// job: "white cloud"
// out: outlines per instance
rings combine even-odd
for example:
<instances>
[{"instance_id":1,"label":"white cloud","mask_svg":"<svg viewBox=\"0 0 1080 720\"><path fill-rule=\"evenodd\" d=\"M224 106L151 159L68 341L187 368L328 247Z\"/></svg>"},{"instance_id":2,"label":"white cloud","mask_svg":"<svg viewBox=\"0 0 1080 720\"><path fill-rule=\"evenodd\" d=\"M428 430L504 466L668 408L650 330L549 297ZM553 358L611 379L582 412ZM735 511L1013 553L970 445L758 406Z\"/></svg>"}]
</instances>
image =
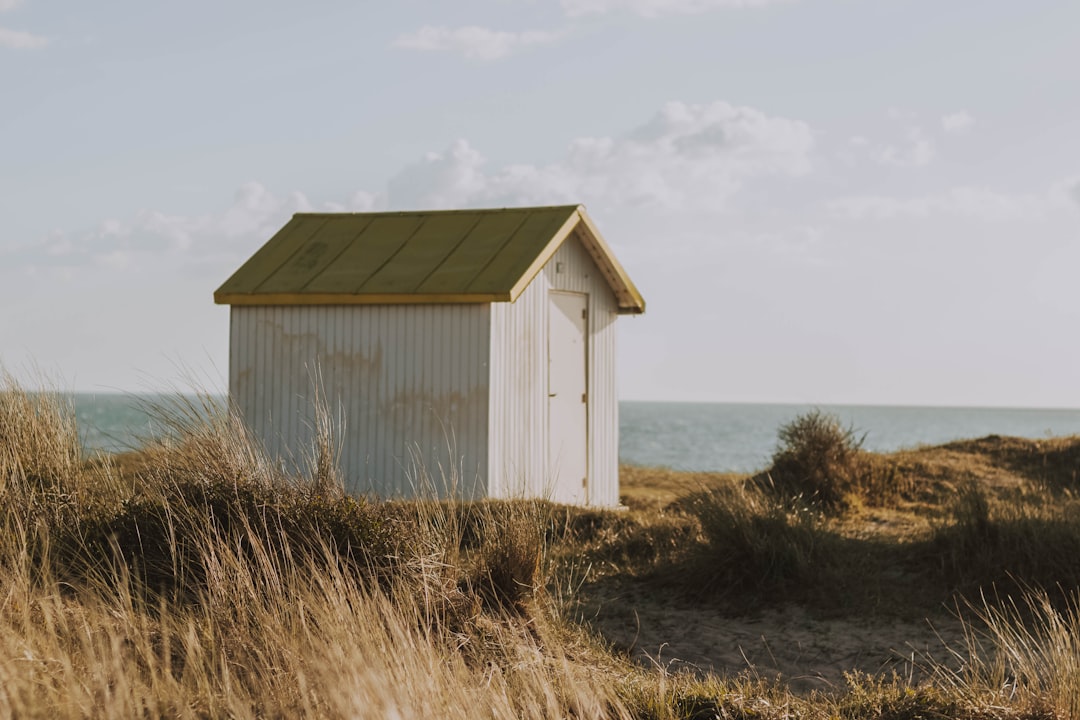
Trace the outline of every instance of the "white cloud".
<instances>
[{"instance_id":1,"label":"white cloud","mask_svg":"<svg viewBox=\"0 0 1080 720\"><path fill-rule=\"evenodd\" d=\"M0 47L19 50L41 48L49 44L48 38L23 31L0 27ZM21 5L22 0L0 0L0 13L10 11Z\"/></svg>"},{"instance_id":2,"label":"white cloud","mask_svg":"<svg viewBox=\"0 0 1080 720\"><path fill-rule=\"evenodd\" d=\"M1052 212L1068 207L1063 185L1059 183L1045 193L1003 193L986 188L966 186L952 188L944 193L903 198L874 195L851 196L831 201L828 206L832 215L843 219L858 220L872 219L887 220L902 218L924 219L932 216L949 215L990 222L1026 220L1030 221L1042 219Z\"/></svg>"},{"instance_id":3,"label":"white cloud","mask_svg":"<svg viewBox=\"0 0 1080 720\"><path fill-rule=\"evenodd\" d=\"M0 253L4 257L3 265L33 276L47 271L65 277L88 267L98 267L118 271L141 272L158 268L176 269L194 265L220 265L222 273L232 264L238 262L273 235L293 213L311 211L315 209L303 193L295 192L279 198L258 182L248 182L238 189L231 204L220 212L194 216L174 215L156 210L144 210L129 220L106 219L94 230L81 233L55 232L28 246L10 247ZM365 200L360 192L346 204L325 204L320 210L370 209L380 201L375 195Z\"/></svg>"},{"instance_id":4,"label":"white cloud","mask_svg":"<svg viewBox=\"0 0 1080 720\"><path fill-rule=\"evenodd\" d=\"M426 51L441 51L458 53L468 58L482 60L495 60L506 56L522 48L553 43L563 36L563 32L529 31L517 32L499 31L477 26L469 26L454 28L425 26L414 32L400 35L395 42L396 47Z\"/></svg>"},{"instance_id":5,"label":"white cloud","mask_svg":"<svg viewBox=\"0 0 1080 720\"><path fill-rule=\"evenodd\" d=\"M718 8L734 8L759 7L794 1L792 0L562 0L562 6L567 15L576 16L595 14L605 14L622 11L630 12L646 17L653 17L665 14L686 14L699 13Z\"/></svg>"},{"instance_id":6,"label":"white cloud","mask_svg":"<svg viewBox=\"0 0 1080 720\"><path fill-rule=\"evenodd\" d=\"M0 267L17 274L71 279L93 268L130 277L165 270L173 272L194 268L221 276L274 234L293 213L311 211L370 211L388 208L434 208L574 202L586 202L592 207L650 207L664 211L687 210L710 212L722 210L747 182L773 177L798 177L810 172L814 138L809 126L800 121L768 115L758 110L719 102L706 105L667 104L654 117L622 138L580 138L573 141L562 159L545 165L511 164L489 169L483 155L466 140L459 140L443 153L430 153L389 180L386 192L357 191L343 201L314 204L300 191L280 196L255 181L238 188L231 203L219 211L198 215L180 215L149 209L128 218L104 220L94 229L81 232L54 232L28 245L0 247Z\"/></svg>"},{"instance_id":7,"label":"white cloud","mask_svg":"<svg viewBox=\"0 0 1080 720\"><path fill-rule=\"evenodd\" d=\"M888 145L875 151L874 156L882 164L897 167L920 167L925 166L932 162L936 153L932 142L926 138L921 129L917 127L912 127L907 131L906 143L902 146Z\"/></svg>"},{"instance_id":8,"label":"white cloud","mask_svg":"<svg viewBox=\"0 0 1080 720\"><path fill-rule=\"evenodd\" d=\"M968 130L975 122L974 118L966 111L961 110L957 112L945 115L941 119L942 128L949 133L962 133Z\"/></svg>"},{"instance_id":9,"label":"white cloud","mask_svg":"<svg viewBox=\"0 0 1080 720\"><path fill-rule=\"evenodd\" d=\"M1073 176L1064 179L1054 184L1050 191L1050 197L1059 205L1069 206L1074 204L1080 208L1080 176Z\"/></svg>"},{"instance_id":10,"label":"white cloud","mask_svg":"<svg viewBox=\"0 0 1080 720\"><path fill-rule=\"evenodd\" d=\"M398 207L421 207L448 208L469 205L490 193L492 179L484 174L483 167L486 159L464 139L459 139L444 153L430 152L418 163L408 167L389 181L388 191L391 205Z\"/></svg>"},{"instance_id":11,"label":"white cloud","mask_svg":"<svg viewBox=\"0 0 1080 720\"><path fill-rule=\"evenodd\" d=\"M555 43L567 35L570 29L566 28L558 31L502 31L474 25L453 28L449 27L426 25L415 31L399 35L394 42L395 47L424 51L454 52L468 58L487 61L499 59L525 48ZM721 8L758 7L793 2L798 0L560 0L563 11L569 17L627 12L644 17L653 17L668 14L694 14Z\"/></svg>"},{"instance_id":12,"label":"white cloud","mask_svg":"<svg viewBox=\"0 0 1080 720\"><path fill-rule=\"evenodd\" d=\"M5 47L11 49L33 49L46 46L49 42L47 38L22 31L18 31L0 27L0 47Z\"/></svg>"},{"instance_id":13,"label":"white cloud","mask_svg":"<svg viewBox=\"0 0 1080 720\"><path fill-rule=\"evenodd\" d=\"M574 202L619 206L648 206L676 209L721 210L749 179L769 176L796 177L810 172L814 138L811 128L801 121L768 115L756 109L717 102L703 106L672 102L663 107L652 119L622 138L580 138L572 142L564 159L544 166L518 164L487 172L483 156L464 139L443 153L433 153L392 179L389 185L389 201L396 207L449 207L488 204Z\"/></svg>"}]
</instances>

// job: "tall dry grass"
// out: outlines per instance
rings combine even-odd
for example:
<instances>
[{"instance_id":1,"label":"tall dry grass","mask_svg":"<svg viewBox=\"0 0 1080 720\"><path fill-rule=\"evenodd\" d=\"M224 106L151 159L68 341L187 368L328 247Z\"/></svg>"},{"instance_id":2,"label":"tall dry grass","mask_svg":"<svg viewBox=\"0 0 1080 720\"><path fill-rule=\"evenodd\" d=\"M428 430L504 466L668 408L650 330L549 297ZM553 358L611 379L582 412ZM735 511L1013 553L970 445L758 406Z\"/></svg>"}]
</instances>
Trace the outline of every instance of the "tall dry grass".
<instances>
[{"instance_id":1,"label":"tall dry grass","mask_svg":"<svg viewBox=\"0 0 1080 720\"><path fill-rule=\"evenodd\" d=\"M1045 591L1031 590L1019 596L994 597L985 595L976 603L967 603L966 610L971 618L967 626L965 647L955 649L961 661L958 669L938 668L939 684L968 702L1014 709L1030 717L1080 718L1080 591L1073 589L1064 605Z\"/></svg>"},{"instance_id":2,"label":"tall dry grass","mask_svg":"<svg viewBox=\"0 0 1080 720\"><path fill-rule=\"evenodd\" d=\"M581 569L586 546L616 565L670 558L701 535L750 594L771 576L781 589L807 578L819 561L816 522L750 488L699 498L694 524L636 529L628 515L575 510L531 502L379 502L346 496L334 472L332 422L318 432L305 477L289 477L265 457L235 416L199 402L169 408L171 431L144 449L133 470L82 457L71 407L60 395L24 392L7 377L0 392L0 718L170 717L529 718L816 718L1032 717L1048 708L1074 713L1080 691L1068 680L1077 650L1066 641L1077 629L1074 613L1034 627L1008 615L985 614L989 647L973 648L967 674L941 675L936 685L912 688L895 679L853 677L848 687L827 695L795 696L780 683L637 667L571 621L574 583L563 574L568 565ZM1012 677L1026 694L1004 695L990 686ZM1039 706L1032 697L1052 695L1052 705Z\"/></svg>"},{"instance_id":3,"label":"tall dry grass","mask_svg":"<svg viewBox=\"0 0 1080 720\"><path fill-rule=\"evenodd\" d=\"M24 392L7 377L2 388L0 591L0 717L562 717L628 717L617 688L628 667L612 660L582 663L582 657L604 657L597 645L557 624L536 597L544 585L545 539L539 506L444 503L376 503L345 496L326 456L332 447L313 448L310 478L286 478L262 454L235 416L196 406L169 408L174 432L146 449L137 475L123 478L110 462L84 463L71 410L59 395Z\"/></svg>"},{"instance_id":4,"label":"tall dry grass","mask_svg":"<svg viewBox=\"0 0 1080 720\"><path fill-rule=\"evenodd\" d=\"M686 505L700 522L704 542L689 561L694 570L694 585L701 594L719 596L735 604L742 600L758 604L766 598L792 598L798 596L801 587L819 583L831 558L827 544L828 534L822 529L819 513L803 504L777 502L774 497L751 484L704 491L692 495Z\"/></svg>"},{"instance_id":5,"label":"tall dry grass","mask_svg":"<svg viewBox=\"0 0 1080 720\"><path fill-rule=\"evenodd\" d=\"M976 597L982 592L999 592L1020 596L1029 588L1049 592L1057 598L1080 586L1080 504L1074 499L1052 496L1043 491L1020 491L996 498L976 484L960 488L950 508L950 515L936 527L932 541L934 552L940 558L942 570L949 585L970 597Z\"/></svg>"}]
</instances>

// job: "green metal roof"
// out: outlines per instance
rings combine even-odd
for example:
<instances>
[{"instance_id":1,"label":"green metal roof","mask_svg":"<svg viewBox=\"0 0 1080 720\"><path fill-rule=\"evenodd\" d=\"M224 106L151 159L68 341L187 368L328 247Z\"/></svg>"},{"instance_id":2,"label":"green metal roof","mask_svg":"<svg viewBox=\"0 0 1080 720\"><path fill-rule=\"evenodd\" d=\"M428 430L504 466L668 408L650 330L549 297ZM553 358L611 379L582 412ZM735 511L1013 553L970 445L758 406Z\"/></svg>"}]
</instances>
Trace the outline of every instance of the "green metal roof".
<instances>
[{"instance_id":1,"label":"green metal roof","mask_svg":"<svg viewBox=\"0 0 1080 720\"><path fill-rule=\"evenodd\" d=\"M576 234L610 283L622 312L643 313L645 303L580 205L482 210L364 213L298 213L214 293L215 303L258 305L431 303L513 301L569 235Z\"/></svg>"}]
</instances>

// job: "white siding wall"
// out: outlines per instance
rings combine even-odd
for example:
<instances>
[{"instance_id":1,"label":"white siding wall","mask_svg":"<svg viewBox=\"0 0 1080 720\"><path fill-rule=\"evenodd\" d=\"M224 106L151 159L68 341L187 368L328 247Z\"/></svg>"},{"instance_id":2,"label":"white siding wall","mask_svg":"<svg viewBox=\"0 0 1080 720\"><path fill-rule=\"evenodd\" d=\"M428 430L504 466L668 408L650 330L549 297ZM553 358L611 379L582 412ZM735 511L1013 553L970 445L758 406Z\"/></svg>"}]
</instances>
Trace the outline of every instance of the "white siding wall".
<instances>
[{"instance_id":1,"label":"white siding wall","mask_svg":"<svg viewBox=\"0 0 1080 720\"><path fill-rule=\"evenodd\" d=\"M435 481L440 496L448 492L439 479L450 476L457 487L452 491L464 498L482 497L487 491L489 342L490 306L472 303L467 305L231 307L230 394L256 436L288 466L301 465L310 445L314 417L312 399L316 366L332 412L343 421L341 466L348 491L390 497L412 495L418 483L416 458Z\"/></svg>"},{"instance_id":2,"label":"white siding wall","mask_svg":"<svg viewBox=\"0 0 1080 720\"><path fill-rule=\"evenodd\" d=\"M547 364L548 291L553 289L585 293L589 296L588 387L589 477L589 504L612 507L618 504L618 412L615 367L615 321L618 313L614 295L584 248L572 235L561 247L515 303L494 303L491 307L491 437L489 449L490 491L492 497L543 496L552 482L557 482L548 467Z\"/></svg>"}]
</instances>

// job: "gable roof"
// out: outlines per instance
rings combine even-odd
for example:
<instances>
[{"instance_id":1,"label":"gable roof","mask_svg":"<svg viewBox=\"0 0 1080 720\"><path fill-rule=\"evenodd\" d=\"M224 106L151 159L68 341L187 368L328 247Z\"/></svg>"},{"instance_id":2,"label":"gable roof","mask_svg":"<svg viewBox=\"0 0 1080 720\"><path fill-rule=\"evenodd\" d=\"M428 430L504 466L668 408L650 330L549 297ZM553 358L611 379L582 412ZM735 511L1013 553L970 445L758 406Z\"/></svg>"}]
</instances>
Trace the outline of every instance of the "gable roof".
<instances>
[{"instance_id":1,"label":"gable roof","mask_svg":"<svg viewBox=\"0 0 1080 720\"><path fill-rule=\"evenodd\" d=\"M384 304L502 302L515 300L566 239L574 235L593 259L615 295L620 313L644 313L645 302L587 215L582 205L475 210L360 213L298 213L213 293L217 304L244 305Z\"/></svg>"}]
</instances>

